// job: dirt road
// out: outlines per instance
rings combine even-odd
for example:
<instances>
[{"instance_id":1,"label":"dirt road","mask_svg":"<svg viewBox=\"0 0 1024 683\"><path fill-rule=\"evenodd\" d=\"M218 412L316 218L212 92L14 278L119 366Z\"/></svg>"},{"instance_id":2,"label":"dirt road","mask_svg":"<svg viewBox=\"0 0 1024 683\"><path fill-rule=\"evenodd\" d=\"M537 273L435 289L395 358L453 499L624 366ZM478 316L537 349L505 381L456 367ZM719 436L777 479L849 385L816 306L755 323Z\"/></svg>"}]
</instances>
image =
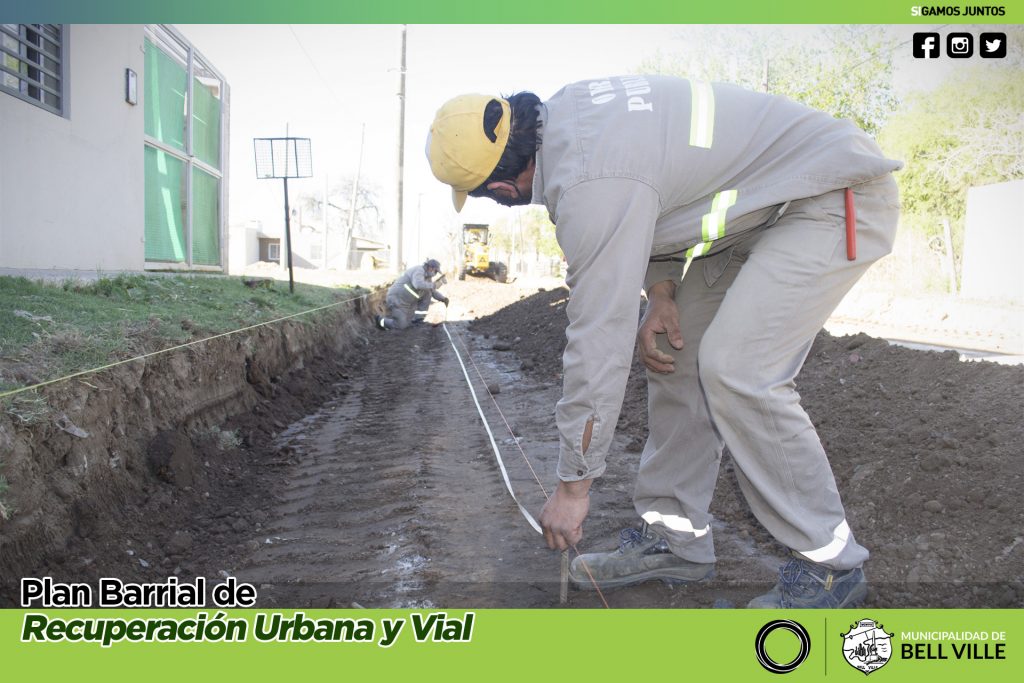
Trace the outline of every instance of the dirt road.
<instances>
[{"instance_id":1,"label":"dirt road","mask_svg":"<svg viewBox=\"0 0 1024 683\"><path fill-rule=\"evenodd\" d=\"M216 539L210 549L197 552L188 569L209 575L217 567L258 587L261 605L399 607L558 607L560 554L548 550L507 490L483 420L490 428L517 499L536 518L555 479L558 440L552 410L560 392L559 383L524 371L517 355L486 333L473 332L466 318L521 297L518 289L472 280L450 289L455 319L443 324L443 309L435 307L429 320L439 323L371 336L371 352L348 364L330 399L320 409L287 426L267 444L244 490L226 493L219 510L202 521L196 535ZM604 596L611 607L731 605L745 600L772 581L781 557L757 552L749 537L724 523L715 523L724 577L689 589L673 589L656 583ZM593 492L593 512L587 526L589 548L614 546L619 528L632 522L631 467L613 466ZM244 507L246 495L261 507L259 530L240 524L241 535L220 523L230 507ZM569 607L601 607L601 597L592 592L571 592ZM630 435L618 436L616 450L629 449ZM483 415L474 404L474 391Z\"/></svg>"},{"instance_id":2,"label":"dirt road","mask_svg":"<svg viewBox=\"0 0 1024 683\"><path fill-rule=\"evenodd\" d=\"M258 586L267 604L333 604L342 608L355 602L366 607L394 607L467 605L490 606L546 606L557 602L557 557L541 548L540 537L526 524L497 474L496 461L452 347L442 327L425 326L402 333L382 333L343 397L334 400L278 436L277 444L293 452L298 461L282 478L279 503L263 533L265 540L237 569L237 576ZM465 324L449 324L456 336Z\"/></svg>"}]
</instances>

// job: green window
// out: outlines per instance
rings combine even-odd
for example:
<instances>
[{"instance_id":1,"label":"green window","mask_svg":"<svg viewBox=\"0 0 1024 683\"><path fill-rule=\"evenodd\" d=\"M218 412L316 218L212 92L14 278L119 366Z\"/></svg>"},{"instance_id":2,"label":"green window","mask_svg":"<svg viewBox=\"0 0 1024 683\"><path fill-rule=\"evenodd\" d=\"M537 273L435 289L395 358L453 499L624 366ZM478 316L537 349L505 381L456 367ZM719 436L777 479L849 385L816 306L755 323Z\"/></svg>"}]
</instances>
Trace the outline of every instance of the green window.
<instances>
[{"instance_id":1,"label":"green window","mask_svg":"<svg viewBox=\"0 0 1024 683\"><path fill-rule=\"evenodd\" d=\"M146 30L144 87L145 175L145 256L147 263L178 264L182 268L222 266L222 135L224 81L179 34L164 26L148 26Z\"/></svg>"},{"instance_id":2,"label":"green window","mask_svg":"<svg viewBox=\"0 0 1024 683\"><path fill-rule=\"evenodd\" d=\"M208 165L216 169L220 168L221 99L220 101L221 81L208 72L197 75L193 80L193 144L195 156Z\"/></svg>"},{"instance_id":3,"label":"green window","mask_svg":"<svg viewBox=\"0 0 1024 683\"><path fill-rule=\"evenodd\" d=\"M145 46L145 134L158 141L182 151L186 151L186 139L185 112L187 96L187 72L185 66L179 63L169 54L146 39Z\"/></svg>"},{"instance_id":4,"label":"green window","mask_svg":"<svg viewBox=\"0 0 1024 683\"><path fill-rule=\"evenodd\" d=\"M220 197L220 180L198 168L193 168L192 201L192 223L193 245L192 250L194 263L201 265L220 265L219 235Z\"/></svg>"},{"instance_id":5,"label":"green window","mask_svg":"<svg viewBox=\"0 0 1024 683\"><path fill-rule=\"evenodd\" d=\"M172 262L185 263L187 251L185 241L186 203L185 162L161 150L148 146L145 149L145 253L147 261Z\"/></svg>"}]
</instances>

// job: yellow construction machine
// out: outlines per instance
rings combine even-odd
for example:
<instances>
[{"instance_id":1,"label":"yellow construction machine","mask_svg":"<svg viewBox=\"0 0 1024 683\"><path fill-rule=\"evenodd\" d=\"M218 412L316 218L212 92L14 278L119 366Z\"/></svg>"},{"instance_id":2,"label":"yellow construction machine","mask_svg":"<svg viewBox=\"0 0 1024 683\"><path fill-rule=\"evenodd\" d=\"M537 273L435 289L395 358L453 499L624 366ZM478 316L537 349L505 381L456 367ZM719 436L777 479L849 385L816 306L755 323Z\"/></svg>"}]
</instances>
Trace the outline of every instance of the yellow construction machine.
<instances>
[{"instance_id":1,"label":"yellow construction machine","mask_svg":"<svg viewBox=\"0 0 1024 683\"><path fill-rule=\"evenodd\" d=\"M493 278L496 282L505 283L508 279L508 269L505 263L490 260L489 247L489 224L464 224L462 233L463 257L458 279L463 280L467 274L477 276Z\"/></svg>"}]
</instances>

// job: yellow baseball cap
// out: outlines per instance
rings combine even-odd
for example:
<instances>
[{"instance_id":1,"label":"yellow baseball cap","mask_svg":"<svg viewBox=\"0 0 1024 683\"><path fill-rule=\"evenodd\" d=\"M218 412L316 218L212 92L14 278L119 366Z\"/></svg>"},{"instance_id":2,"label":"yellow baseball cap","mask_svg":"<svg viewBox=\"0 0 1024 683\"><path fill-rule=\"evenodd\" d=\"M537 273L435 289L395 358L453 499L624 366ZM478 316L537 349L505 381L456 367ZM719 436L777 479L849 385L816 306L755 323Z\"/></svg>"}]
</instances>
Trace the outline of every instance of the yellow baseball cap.
<instances>
[{"instance_id":1,"label":"yellow baseball cap","mask_svg":"<svg viewBox=\"0 0 1024 683\"><path fill-rule=\"evenodd\" d=\"M502 98L479 94L466 94L451 99L438 110L427 138L426 152L432 171L436 178L452 187L453 203L457 212L461 211L469 192L480 186L493 172L505 149L510 132L511 112L509 102ZM486 107L493 99L502 105L503 114L494 131L496 139L492 142L484 132L484 115Z\"/></svg>"}]
</instances>

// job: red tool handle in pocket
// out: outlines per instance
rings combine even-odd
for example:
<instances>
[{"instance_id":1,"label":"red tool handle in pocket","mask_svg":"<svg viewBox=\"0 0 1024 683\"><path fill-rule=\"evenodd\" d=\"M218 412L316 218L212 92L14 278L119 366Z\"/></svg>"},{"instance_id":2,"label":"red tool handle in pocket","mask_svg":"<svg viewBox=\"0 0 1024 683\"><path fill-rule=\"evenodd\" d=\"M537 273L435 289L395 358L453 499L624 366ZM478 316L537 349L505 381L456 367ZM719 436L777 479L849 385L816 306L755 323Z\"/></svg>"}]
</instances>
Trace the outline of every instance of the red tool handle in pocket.
<instances>
[{"instance_id":1,"label":"red tool handle in pocket","mask_svg":"<svg viewBox=\"0 0 1024 683\"><path fill-rule=\"evenodd\" d=\"M853 192L851 188L845 188L845 195L846 231L846 238L847 256L849 261L856 261L856 215Z\"/></svg>"}]
</instances>

